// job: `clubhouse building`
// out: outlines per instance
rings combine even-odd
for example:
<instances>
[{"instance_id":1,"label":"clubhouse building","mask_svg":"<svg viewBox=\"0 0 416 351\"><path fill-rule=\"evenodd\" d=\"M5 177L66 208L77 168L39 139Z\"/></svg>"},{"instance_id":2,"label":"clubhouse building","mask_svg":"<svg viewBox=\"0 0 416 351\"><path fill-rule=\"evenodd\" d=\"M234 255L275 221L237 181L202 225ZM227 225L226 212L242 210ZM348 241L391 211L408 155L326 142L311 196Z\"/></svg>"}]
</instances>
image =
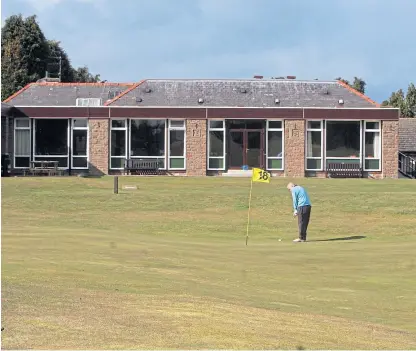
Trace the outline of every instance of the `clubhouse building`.
<instances>
[{"instance_id":1,"label":"clubhouse building","mask_svg":"<svg viewBox=\"0 0 416 351\"><path fill-rule=\"evenodd\" d=\"M59 167L73 174L84 172L97 175L122 173L126 160L159 160L161 169L167 174L195 176L226 175L249 172L252 167L266 168L275 176L302 177L324 177L328 166L332 162L360 165L366 177L393 178L398 177L398 138L399 108L384 108L340 81L302 81L290 77L278 79L255 78L246 80L216 79L151 79L133 83L61 83L44 81L28 85L2 102L2 154L10 154L12 173L17 174L30 167L32 161L59 161Z\"/></svg>"}]
</instances>

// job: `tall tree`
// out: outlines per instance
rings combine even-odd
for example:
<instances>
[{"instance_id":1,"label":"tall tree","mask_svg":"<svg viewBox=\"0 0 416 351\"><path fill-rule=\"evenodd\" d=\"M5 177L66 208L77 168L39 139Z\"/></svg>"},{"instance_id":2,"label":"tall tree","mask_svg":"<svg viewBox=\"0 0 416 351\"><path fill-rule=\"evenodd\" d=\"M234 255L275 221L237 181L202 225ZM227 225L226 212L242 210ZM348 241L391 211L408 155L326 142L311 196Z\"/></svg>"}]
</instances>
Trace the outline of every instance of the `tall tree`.
<instances>
[{"instance_id":1,"label":"tall tree","mask_svg":"<svg viewBox=\"0 0 416 351\"><path fill-rule=\"evenodd\" d=\"M73 82L78 82L95 83L100 81L100 75L94 75L90 73L88 68L89 67L85 66L84 67L80 67L74 70L73 72L74 78Z\"/></svg>"},{"instance_id":2,"label":"tall tree","mask_svg":"<svg viewBox=\"0 0 416 351\"><path fill-rule=\"evenodd\" d=\"M405 95L402 89L392 93L388 100L383 101L382 106L389 106L393 107L400 108L402 118L403 117L416 117L416 89L413 83L410 83L408 87L407 93Z\"/></svg>"},{"instance_id":3,"label":"tall tree","mask_svg":"<svg viewBox=\"0 0 416 351\"><path fill-rule=\"evenodd\" d=\"M1 35L2 45L1 55L2 61L1 65L2 85L2 99L12 94L19 89L29 83L35 81L44 75L46 68L46 62L49 55L49 48L47 42L43 33L36 21L36 16L30 16L25 19L20 15L15 15L6 19Z\"/></svg>"},{"instance_id":4,"label":"tall tree","mask_svg":"<svg viewBox=\"0 0 416 351\"><path fill-rule=\"evenodd\" d=\"M48 64L48 72L51 77L60 77L62 82L74 82L74 72L67 54L64 49L60 45L60 41L50 40L48 42L50 53Z\"/></svg>"},{"instance_id":5,"label":"tall tree","mask_svg":"<svg viewBox=\"0 0 416 351\"><path fill-rule=\"evenodd\" d=\"M34 82L45 77L47 70L51 77L57 78L61 72L61 82L96 82L100 81L100 75L95 75L91 74L86 66L75 69L72 66L69 58L59 41L51 40L47 41L38 23L35 16L24 18L20 14L11 16L5 20L1 35L1 70L2 88L1 95L2 101L29 83Z\"/></svg>"},{"instance_id":6,"label":"tall tree","mask_svg":"<svg viewBox=\"0 0 416 351\"><path fill-rule=\"evenodd\" d=\"M339 77L335 79L341 81L344 83L348 85L353 88L359 92L363 94L365 93L365 89L366 83L363 79L356 77L355 76L352 84L347 80L340 77Z\"/></svg>"},{"instance_id":7,"label":"tall tree","mask_svg":"<svg viewBox=\"0 0 416 351\"><path fill-rule=\"evenodd\" d=\"M410 82L407 92L405 101L406 111L406 116L411 117L416 117L416 88L414 84Z\"/></svg>"},{"instance_id":8,"label":"tall tree","mask_svg":"<svg viewBox=\"0 0 416 351\"><path fill-rule=\"evenodd\" d=\"M366 82L360 78L356 77L354 77L354 80L351 86L356 90L364 95L365 91Z\"/></svg>"}]
</instances>

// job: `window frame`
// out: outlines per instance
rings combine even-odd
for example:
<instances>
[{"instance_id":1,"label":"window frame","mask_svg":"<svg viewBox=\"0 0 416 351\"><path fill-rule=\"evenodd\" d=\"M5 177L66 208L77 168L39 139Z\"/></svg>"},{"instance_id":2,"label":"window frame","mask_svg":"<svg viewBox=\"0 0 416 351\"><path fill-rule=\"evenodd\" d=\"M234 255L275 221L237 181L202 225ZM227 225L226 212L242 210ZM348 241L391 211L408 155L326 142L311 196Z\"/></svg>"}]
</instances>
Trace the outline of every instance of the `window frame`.
<instances>
[{"instance_id":1,"label":"window frame","mask_svg":"<svg viewBox=\"0 0 416 351\"><path fill-rule=\"evenodd\" d=\"M186 120L184 119L168 119L168 134L167 143L168 141L167 148L167 164L166 166L168 170L186 170L186 149L187 145L186 130ZM184 132L184 149L183 156L170 156L170 131L173 130L179 130ZM180 168L178 168L170 167L170 160L173 159L184 159L184 166ZM180 127L171 125L171 121L184 121L183 126Z\"/></svg>"},{"instance_id":2,"label":"window frame","mask_svg":"<svg viewBox=\"0 0 416 351\"><path fill-rule=\"evenodd\" d=\"M130 118L128 121L128 156L125 156L131 159L164 159L164 167L159 169L163 170L167 170L167 145L166 145L168 126L168 120L164 118ZM162 120L165 122L164 133L164 155L163 157L151 156L132 156L131 153L131 144L132 134L131 122L134 120Z\"/></svg>"},{"instance_id":3,"label":"window frame","mask_svg":"<svg viewBox=\"0 0 416 351\"><path fill-rule=\"evenodd\" d=\"M19 117L14 119L13 130L13 168L16 169L27 169L30 167L30 163L32 159L31 151L30 150L29 155L17 155L16 152L16 131L19 130L29 130L29 145L32 145L32 135L31 131L32 125L30 118L24 117ZM29 159L29 165L26 167L17 167L16 164L16 157L28 157ZM21 121L19 120L26 120L30 123L28 127L17 127L17 121Z\"/></svg>"},{"instance_id":4,"label":"window frame","mask_svg":"<svg viewBox=\"0 0 416 351\"><path fill-rule=\"evenodd\" d=\"M374 172L381 171L382 167L382 124L381 120L364 120L363 123L363 170L366 171L372 171ZM379 157L377 158L367 158L365 154L366 136L367 131L368 132L377 133L379 134L379 142L378 151ZM371 168L366 168L366 160L378 160L379 162L379 166L377 169ZM367 123L378 123L378 127L377 129L367 128Z\"/></svg>"},{"instance_id":5,"label":"window frame","mask_svg":"<svg viewBox=\"0 0 416 351\"><path fill-rule=\"evenodd\" d=\"M226 133L225 120L223 119L212 119L207 121L208 123L208 130L207 151L207 170L211 171L218 171L225 170L226 166ZM223 132L223 156L210 156L210 132L212 131L219 131ZM212 168L209 166L210 162L209 163L210 159L222 159L223 161L223 167L217 168ZM210 127L210 123L211 121L218 122L222 122L222 127L220 128L212 128Z\"/></svg>"},{"instance_id":6,"label":"window frame","mask_svg":"<svg viewBox=\"0 0 416 351\"><path fill-rule=\"evenodd\" d=\"M89 122L88 118L73 118L71 121L71 169L78 170L84 170L89 168ZM85 130L87 131L86 150L86 155L74 155L73 151L74 143L74 130ZM86 158L87 160L87 166L85 167L74 167L73 164L74 158ZM75 126L75 121L78 120L86 120L87 123L85 127L81 127Z\"/></svg>"},{"instance_id":7,"label":"window frame","mask_svg":"<svg viewBox=\"0 0 416 351\"><path fill-rule=\"evenodd\" d=\"M129 146L128 133L128 119L126 118L111 118L110 121L110 131L109 158L109 169L112 170L124 170L124 167L119 167L115 168L111 167L112 165L111 160L114 159L124 159L124 160L128 159L129 155L128 144ZM125 155L123 156L112 156L111 151L112 153L112 131L115 130L123 130L125 134ZM116 120L125 121L124 127L114 127L112 126L112 122Z\"/></svg>"},{"instance_id":8,"label":"window frame","mask_svg":"<svg viewBox=\"0 0 416 351\"><path fill-rule=\"evenodd\" d=\"M283 119L267 119L266 122L266 134L265 151L264 153L266 157L266 170L277 171L284 171L285 167L285 124ZM268 152L268 141L269 131L278 131L282 132L282 157L269 157ZM268 164L269 159L272 160L282 160L282 167L280 168L269 168L269 162ZM270 128L269 125L270 122L277 122L277 121L281 122L281 128Z\"/></svg>"},{"instance_id":9,"label":"window frame","mask_svg":"<svg viewBox=\"0 0 416 351\"><path fill-rule=\"evenodd\" d=\"M38 118L33 118L32 143L32 151L33 155L32 160L35 161L41 161L38 159L57 158L67 158L67 167L58 167L58 169L62 170L66 170L70 169L70 159L71 137L71 118L63 118L67 120L67 150L68 150L66 155L36 155L36 125L38 120L43 120L64 119L62 118L54 118L40 117L36 117Z\"/></svg>"},{"instance_id":10,"label":"window frame","mask_svg":"<svg viewBox=\"0 0 416 351\"><path fill-rule=\"evenodd\" d=\"M334 119L326 119L324 124L324 135L325 141L324 154L324 158L325 170L327 167L327 160L352 160L359 159L360 168L361 167L363 167L363 156L362 158L363 152L363 125L362 120L350 119L344 119L340 120ZM359 156L355 158L351 157L327 157L327 144L328 146L327 139L327 122L351 122L349 121L358 122L360 126L360 151Z\"/></svg>"},{"instance_id":11,"label":"window frame","mask_svg":"<svg viewBox=\"0 0 416 351\"><path fill-rule=\"evenodd\" d=\"M305 170L308 171L323 171L324 169L324 165L326 161L324 163L324 150L325 146L324 141L324 120L306 120L306 136L305 141L306 139L305 148ZM308 136L309 136L308 132L320 132L321 134L321 156L319 157L309 157L307 156L308 144ZM307 161L310 159L317 160L321 160L321 167L316 169L309 169L307 166ZM319 122L320 124L320 128L309 128L309 122Z\"/></svg>"}]
</instances>

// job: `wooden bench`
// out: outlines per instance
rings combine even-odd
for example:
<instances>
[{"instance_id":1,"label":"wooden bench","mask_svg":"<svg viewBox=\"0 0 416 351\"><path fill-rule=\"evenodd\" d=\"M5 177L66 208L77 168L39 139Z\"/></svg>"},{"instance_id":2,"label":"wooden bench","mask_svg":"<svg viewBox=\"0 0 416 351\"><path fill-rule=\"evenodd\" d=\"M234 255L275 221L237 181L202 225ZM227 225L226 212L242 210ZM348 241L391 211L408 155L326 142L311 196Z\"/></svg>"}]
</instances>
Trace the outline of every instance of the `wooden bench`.
<instances>
[{"instance_id":1,"label":"wooden bench","mask_svg":"<svg viewBox=\"0 0 416 351\"><path fill-rule=\"evenodd\" d=\"M126 159L124 166L124 174L151 175L159 175L162 173L161 168L163 168L163 160L136 159Z\"/></svg>"},{"instance_id":2,"label":"wooden bench","mask_svg":"<svg viewBox=\"0 0 416 351\"><path fill-rule=\"evenodd\" d=\"M336 162L329 162L326 171L327 177L332 178L363 178L363 170L360 164L358 163Z\"/></svg>"},{"instance_id":3,"label":"wooden bench","mask_svg":"<svg viewBox=\"0 0 416 351\"><path fill-rule=\"evenodd\" d=\"M45 175L49 176L62 175L63 171L58 168L59 162L60 161L53 161L43 160L41 161L31 161L30 164L30 168L26 170L22 171L24 175Z\"/></svg>"}]
</instances>

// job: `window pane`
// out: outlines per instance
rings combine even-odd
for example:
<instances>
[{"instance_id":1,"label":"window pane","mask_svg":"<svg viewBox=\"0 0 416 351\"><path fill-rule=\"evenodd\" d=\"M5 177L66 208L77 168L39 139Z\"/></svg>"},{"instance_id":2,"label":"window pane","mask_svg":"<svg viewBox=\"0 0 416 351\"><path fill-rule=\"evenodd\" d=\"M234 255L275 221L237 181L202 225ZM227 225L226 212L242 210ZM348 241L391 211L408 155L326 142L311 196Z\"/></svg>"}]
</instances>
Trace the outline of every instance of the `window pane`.
<instances>
[{"instance_id":1,"label":"window pane","mask_svg":"<svg viewBox=\"0 0 416 351\"><path fill-rule=\"evenodd\" d=\"M378 132L366 132L365 135L365 155L363 155L367 158L378 158L380 157L379 153L380 145L380 133Z\"/></svg>"},{"instance_id":2,"label":"window pane","mask_svg":"<svg viewBox=\"0 0 416 351\"><path fill-rule=\"evenodd\" d=\"M126 132L123 130L114 130L112 131L111 132L111 156L126 156L126 146L125 148L126 140Z\"/></svg>"},{"instance_id":3,"label":"window pane","mask_svg":"<svg viewBox=\"0 0 416 351\"><path fill-rule=\"evenodd\" d=\"M218 159L209 159L209 168L214 169L223 169L224 163L224 159L220 158Z\"/></svg>"},{"instance_id":4,"label":"window pane","mask_svg":"<svg viewBox=\"0 0 416 351\"><path fill-rule=\"evenodd\" d=\"M72 162L72 166L75 168L88 168L88 166L87 157L73 157Z\"/></svg>"},{"instance_id":5,"label":"window pane","mask_svg":"<svg viewBox=\"0 0 416 351\"><path fill-rule=\"evenodd\" d=\"M321 129L321 122L319 121L308 121L308 127L306 128L311 129Z\"/></svg>"},{"instance_id":6,"label":"window pane","mask_svg":"<svg viewBox=\"0 0 416 351\"><path fill-rule=\"evenodd\" d=\"M110 168L114 169L115 168L124 168L125 159L123 158L111 158L110 161Z\"/></svg>"},{"instance_id":7,"label":"window pane","mask_svg":"<svg viewBox=\"0 0 416 351\"><path fill-rule=\"evenodd\" d=\"M273 128L280 129L282 128L282 121L269 121L269 128Z\"/></svg>"},{"instance_id":8,"label":"window pane","mask_svg":"<svg viewBox=\"0 0 416 351\"><path fill-rule=\"evenodd\" d=\"M24 118L26 119L16 119L16 128L29 128L30 126L30 122L29 118Z\"/></svg>"},{"instance_id":9,"label":"window pane","mask_svg":"<svg viewBox=\"0 0 416 351\"><path fill-rule=\"evenodd\" d=\"M170 130L170 151L169 155L172 156L184 156L184 140L185 132L180 130Z\"/></svg>"},{"instance_id":10,"label":"window pane","mask_svg":"<svg viewBox=\"0 0 416 351\"><path fill-rule=\"evenodd\" d=\"M368 170L378 170L379 168L379 166L380 160L376 159L371 159L369 160L365 160L365 168Z\"/></svg>"},{"instance_id":11,"label":"window pane","mask_svg":"<svg viewBox=\"0 0 416 351\"><path fill-rule=\"evenodd\" d=\"M184 122L186 121L182 120L170 120L170 127L175 128L183 128L184 126Z\"/></svg>"},{"instance_id":12,"label":"window pane","mask_svg":"<svg viewBox=\"0 0 416 351\"><path fill-rule=\"evenodd\" d=\"M307 134L307 157L321 157L322 153L321 146L321 136L322 136L320 131L308 131Z\"/></svg>"},{"instance_id":13,"label":"window pane","mask_svg":"<svg viewBox=\"0 0 416 351\"><path fill-rule=\"evenodd\" d=\"M131 120L131 156L165 156L165 120Z\"/></svg>"},{"instance_id":14,"label":"window pane","mask_svg":"<svg viewBox=\"0 0 416 351\"><path fill-rule=\"evenodd\" d=\"M35 121L35 155L68 155L68 119L40 119Z\"/></svg>"},{"instance_id":15,"label":"window pane","mask_svg":"<svg viewBox=\"0 0 416 351\"><path fill-rule=\"evenodd\" d=\"M319 159L307 159L307 164L306 166L308 170L321 169L321 160Z\"/></svg>"},{"instance_id":16,"label":"window pane","mask_svg":"<svg viewBox=\"0 0 416 351\"><path fill-rule=\"evenodd\" d=\"M19 167L20 168L25 167L29 167L30 159L30 157L15 157L15 167Z\"/></svg>"},{"instance_id":17,"label":"window pane","mask_svg":"<svg viewBox=\"0 0 416 351\"><path fill-rule=\"evenodd\" d=\"M73 130L73 155L87 155L87 130Z\"/></svg>"},{"instance_id":18,"label":"window pane","mask_svg":"<svg viewBox=\"0 0 416 351\"><path fill-rule=\"evenodd\" d=\"M224 132L222 131L210 131L209 134L209 146L210 148L209 152L209 156L224 156Z\"/></svg>"},{"instance_id":19,"label":"window pane","mask_svg":"<svg viewBox=\"0 0 416 351\"><path fill-rule=\"evenodd\" d=\"M126 121L124 120L112 120L112 128L124 128L125 126Z\"/></svg>"},{"instance_id":20,"label":"window pane","mask_svg":"<svg viewBox=\"0 0 416 351\"><path fill-rule=\"evenodd\" d=\"M379 129L379 122L366 122L366 129Z\"/></svg>"},{"instance_id":21,"label":"window pane","mask_svg":"<svg viewBox=\"0 0 416 351\"><path fill-rule=\"evenodd\" d=\"M170 159L170 161L169 168L183 169L184 167L184 158L176 158L174 159Z\"/></svg>"},{"instance_id":22,"label":"window pane","mask_svg":"<svg viewBox=\"0 0 416 351\"><path fill-rule=\"evenodd\" d=\"M36 155L34 161L58 161L58 167L63 168L68 168L68 158L66 157L55 157L51 156L43 157L38 157Z\"/></svg>"},{"instance_id":23,"label":"window pane","mask_svg":"<svg viewBox=\"0 0 416 351\"><path fill-rule=\"evenodd\" d=\"M283 143L282 135L282 131L268 131L268 156L271 157L282 157Z\"/></svg>"},{"instance_id":24,"label":"window pane","mask_svg":"<svg viewBox=\"0 0 416 351\"><path fill-rule=\"evenodd\" d=\"M352 121L328 121L326 125L327 125L327 157L350 157L352 158L360 156L360 122Z\"/></svg>"},{"instance_id":25,"label":"window pane","mask_svg":"<svg viewBox=\"0 0 416 351\"><path fill-rule=\"evenodd\" d=\"M209 128L214 129L214 128L218 128L220 129L224 128L224 121L209 121Z\"/></svg>"},{"instance_id":26,"label":"window pane","mask_svg":"<svg viewBox=\"0 0 416 351\"><path fill-rule=\"evenodd\" d=\"M30 135L30 130L16 130L15 133L15 139L16 137L15 144L15 155L29 155L31 154Z\"/></svg>"},{"instance_id":27,"label":"window pane","mask_svg":"<svg viewBox=\"0 0 416 351\"><path fill-rule=\"evenodd\" d=\"M76 128L86 128L88 125L88 120L84 118L85 119L74 119L73 122L73 127Z\"/></svg>"},{"instance_id":28,"label":"window pane","mask_svg":"<svg viewBox=\"0 0 416 351\"><path fill-rule=\"evenodd\" d=\"M282 159L268 159L268 169L282 169Z\"/></svg>"}]
</instances>

